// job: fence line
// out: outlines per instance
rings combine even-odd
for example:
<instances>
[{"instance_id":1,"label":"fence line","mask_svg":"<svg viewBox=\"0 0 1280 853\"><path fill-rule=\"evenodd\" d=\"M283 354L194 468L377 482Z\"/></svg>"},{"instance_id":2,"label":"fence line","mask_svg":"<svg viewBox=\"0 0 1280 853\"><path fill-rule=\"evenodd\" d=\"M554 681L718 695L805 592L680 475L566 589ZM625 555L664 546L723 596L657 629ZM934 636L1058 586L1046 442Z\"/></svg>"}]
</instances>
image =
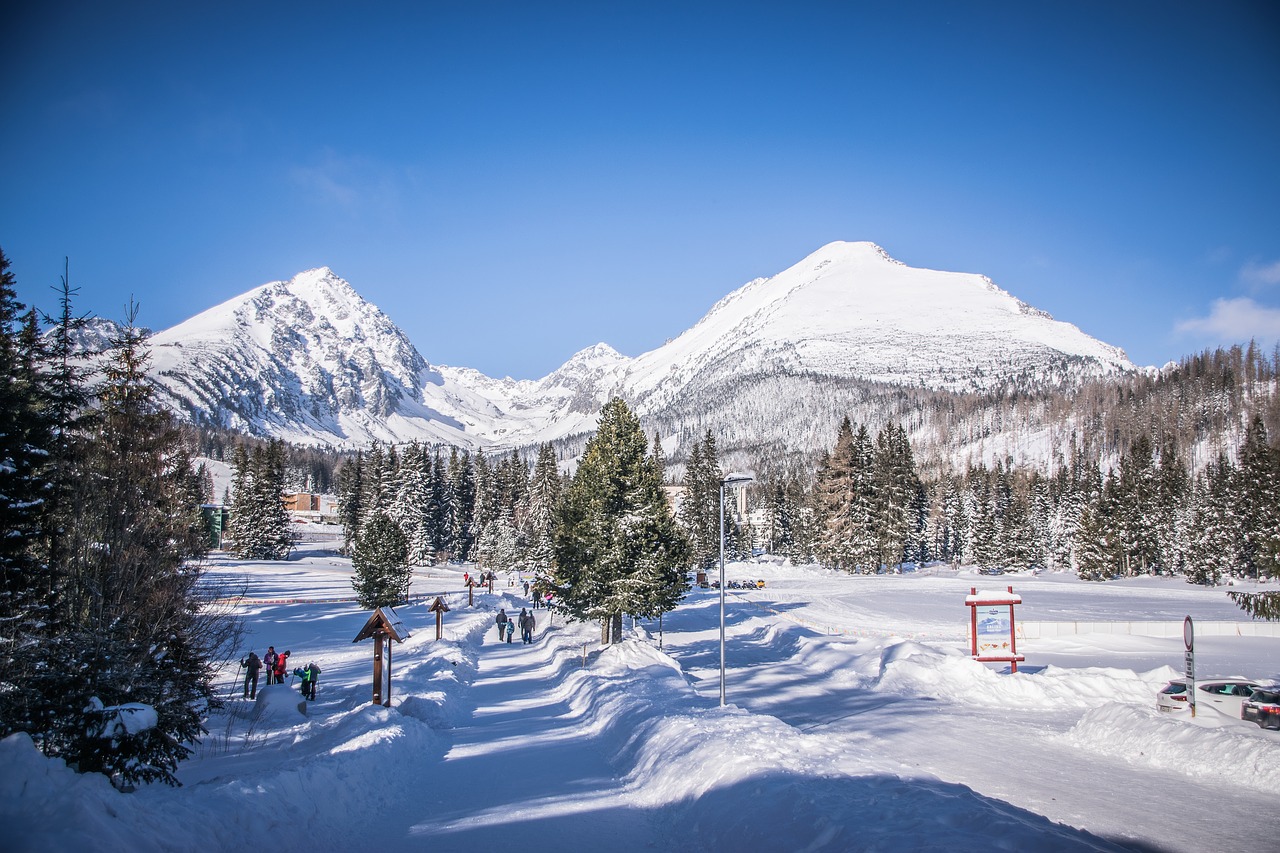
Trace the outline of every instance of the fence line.
<instances>
[{"instance_id":1,"label":"fence line","mask_svg":"<svg viewBox=\"0 0 1280 853\"><path fill-rule=\"evenodd\" d=\"M1156 638L1181 638L1183 634L1183 621L1116 621L1112 622L1062 621L1047 622L1017 620L1016 625L1017 639L1039 639L1087 634L1106 634L1136 636ZM1267 622L1211 621L1195 621L1195 636L1280 637L1280 623Z\"/></svg>"}]
</instances>

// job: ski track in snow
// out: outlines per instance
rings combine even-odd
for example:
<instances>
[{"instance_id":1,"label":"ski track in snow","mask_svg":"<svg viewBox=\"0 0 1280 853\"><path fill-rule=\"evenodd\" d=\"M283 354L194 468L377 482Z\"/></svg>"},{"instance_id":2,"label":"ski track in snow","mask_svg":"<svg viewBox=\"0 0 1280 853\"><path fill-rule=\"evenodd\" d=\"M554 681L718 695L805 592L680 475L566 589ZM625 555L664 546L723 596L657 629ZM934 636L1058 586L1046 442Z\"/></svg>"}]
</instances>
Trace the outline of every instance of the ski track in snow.
<instances>
[{"instance_id":1,"label":"ski track in snow","mask_svg":"<svg viewBox=\"0 0 1280 853\"><path fill-rule=\"evenodd\" d=\"M718 594L698 590L663 620L660 652L657 621L630 627L625 643L601 650L596 626L540 618L534 645L496 643L492 617L499 605L516 614L527 603L509 586L467 608L458 567L421 570L414 591L447 597L444 640L434 641L434 616L418 605L398 611L414 636L393 651L393 707L370 705L370 646L350 643L368 615L342 602L245 607L254 649L291 648L290 668L315 658L323 667L318 701L300 711L296 688L271 687L254 704L236 698L209 722L210 734L179 773L186 786L117 794L102 777L77 775L38 754L20 734L0 744L0 827L11 850L387 849L564 851L569 850L1206 850L1249 846L1279 828L1273 797L1280 780L1280 736L1228 718L1179 719L1154 711L1154 692L1181 662L1181 642L1081 635L1027 646L1023 671L1015 675L968 659L963 645L964 593L987 580L966 573L858 578L812 568L751 563L730 572L767 579L766 589L727 597L728 708L719 708ZM1020 618L1044 618L1049 611L1121 619L1189 612L1202 619L1239 619L1221 592L1147 580L1101 586L1052 576L1003 578L1025 596ZM242 579L247 595L263 598L337 597L349 593L350 563L316 551L284 564L214 563L214 575ZM1280 641L1206 637L1207 667L1280 679Z\"/></svg>"}]
</instances>

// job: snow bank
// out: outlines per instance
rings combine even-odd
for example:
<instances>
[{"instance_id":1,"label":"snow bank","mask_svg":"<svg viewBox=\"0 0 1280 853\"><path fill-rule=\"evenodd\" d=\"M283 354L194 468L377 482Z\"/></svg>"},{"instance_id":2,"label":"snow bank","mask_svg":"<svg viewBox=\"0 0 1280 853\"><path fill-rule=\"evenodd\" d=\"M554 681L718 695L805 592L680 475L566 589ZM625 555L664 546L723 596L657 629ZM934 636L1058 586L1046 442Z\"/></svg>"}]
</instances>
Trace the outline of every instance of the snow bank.
<instances>
[{"instance_id":1,"label":"snow bank","mask_svg":"<svg viewBox=\"0 0 1280 853\"><path fill-rule=\"evenodd\" d=\"M1280 742L1258 729L1254 724L1234 721L1209 712L1200 726L1185 716L1162 714L1155 710L1109 705L1091 710L1063 737L1064 741L1086 750L1121 759L1132 764L1175 773L1214 783L1254 788L1271 794L1280 789Z\"/></svg>"},{"instance_id":2,"label":"snow bank","mask_svg":"<svg viewBox=\"0 0 1280 853\"><path fill-rule=\"evenodd\" d=\"M626 788L636 803L663 814L665 827L684 849L731 850L937 850L941 838L954 850L1106 849L1103 840L979 795L967 787L912 775L905 769L873 759L870 749L851 751L846 741L803 733L774 718L731 707L711 707L693 691L676 661L645 643L631 642L604 650L592 667L569 674L563 689L575 707L586 714L583 722L613 746L615 764L624 772Z\"/></svg>"}]
</instances>

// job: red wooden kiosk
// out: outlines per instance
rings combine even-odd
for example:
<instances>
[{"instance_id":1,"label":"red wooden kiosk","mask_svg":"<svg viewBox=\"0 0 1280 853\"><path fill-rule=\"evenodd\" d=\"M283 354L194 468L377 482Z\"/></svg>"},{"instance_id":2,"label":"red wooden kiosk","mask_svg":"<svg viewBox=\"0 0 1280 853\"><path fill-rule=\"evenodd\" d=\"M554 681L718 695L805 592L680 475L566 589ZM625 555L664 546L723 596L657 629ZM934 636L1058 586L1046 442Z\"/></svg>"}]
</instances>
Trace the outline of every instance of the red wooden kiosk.
<instances>
[{"instance_id":1,"label":"red wooden kiosk","mask_svg":"<svg viewBox=\"0 0 1280 853\"><path fill-rule=\"evenodd\" d=\"M970 637L972 658L982 662L1010 662L1012 672L1017 672L1017 663L1026 659L1016 649L1015 605L1022 603L1021 597L1009 586L1006 593L994 592L978 593L974 587L965 600L971 611Z\"/></svg>"}]
</instances>

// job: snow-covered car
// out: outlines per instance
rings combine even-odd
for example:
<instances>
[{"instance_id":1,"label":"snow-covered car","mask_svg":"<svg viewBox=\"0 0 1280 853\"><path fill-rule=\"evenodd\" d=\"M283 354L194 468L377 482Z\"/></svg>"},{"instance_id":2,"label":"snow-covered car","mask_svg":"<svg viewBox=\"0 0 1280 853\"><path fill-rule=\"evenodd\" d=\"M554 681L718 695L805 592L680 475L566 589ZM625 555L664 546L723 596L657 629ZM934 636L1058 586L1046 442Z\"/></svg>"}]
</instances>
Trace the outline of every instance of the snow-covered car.
<instances>
[{"instance_id":1,"label":"snow-covered car","mask_svg":"<svg viewBox=\"0 0 1280 853\"><path fill-rule=\"evenodd\" d=\"M1221 677L1196 680L1196 703L1197 713L1210 709L1234 718L1240 718L1242 704L1260 685L1255 681L1242 677ZM1157 693L1157 710L1168 712L1182 712L1188 709L1186 679L1176 679L1169 682Z\"/></svg>"},{"instance_id":2,"label":"snow-covered car","mask_svg":"<svg viewBox=\"0 0 1280 853\"><path fill-rule=\"evenodd\" d=\"M1261 728L1268 729L1280 730L1280 687L1266 687L1255 690L1241 705L1240 716L1242 720L1256 722Z\"/></svg>"}]
</instances>

